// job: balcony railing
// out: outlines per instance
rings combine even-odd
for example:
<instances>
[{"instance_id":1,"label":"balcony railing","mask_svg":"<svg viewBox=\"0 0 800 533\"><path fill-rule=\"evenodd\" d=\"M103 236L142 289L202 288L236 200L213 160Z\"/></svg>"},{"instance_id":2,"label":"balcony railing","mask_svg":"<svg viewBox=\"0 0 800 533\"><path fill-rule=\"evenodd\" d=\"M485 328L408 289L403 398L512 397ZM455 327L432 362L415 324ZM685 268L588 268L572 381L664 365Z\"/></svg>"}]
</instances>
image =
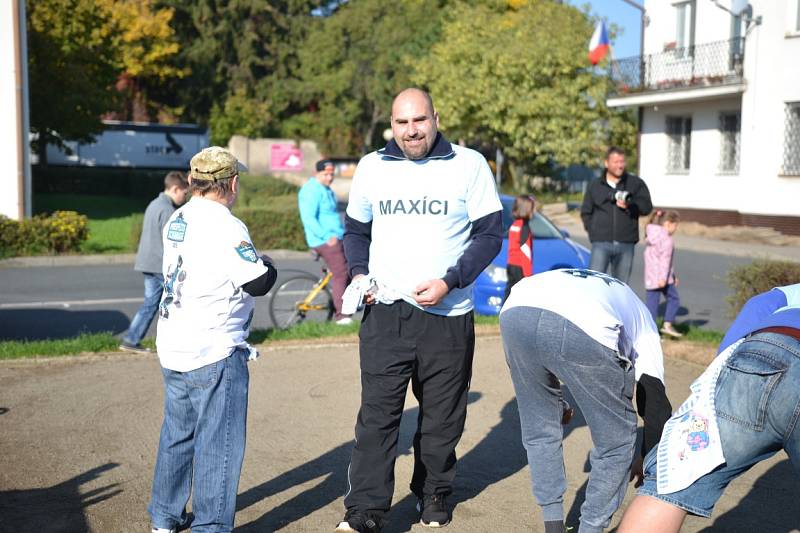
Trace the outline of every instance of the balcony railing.
<instances>
[{"instance_id":1,"label":"balcony railing","mask_svg":"<svg viewBox=\"0 0 800 533\"><path fill-rule=\"evenodd\" d=\"M660 53L631 57L613 61L610 66L610 74L616 88L615 95L619 96L634 93L685 88L692 88L732 84L743 82L744 39L738 38L729 40L686 47L668 49Z\"/></svg>"}]
</instances>

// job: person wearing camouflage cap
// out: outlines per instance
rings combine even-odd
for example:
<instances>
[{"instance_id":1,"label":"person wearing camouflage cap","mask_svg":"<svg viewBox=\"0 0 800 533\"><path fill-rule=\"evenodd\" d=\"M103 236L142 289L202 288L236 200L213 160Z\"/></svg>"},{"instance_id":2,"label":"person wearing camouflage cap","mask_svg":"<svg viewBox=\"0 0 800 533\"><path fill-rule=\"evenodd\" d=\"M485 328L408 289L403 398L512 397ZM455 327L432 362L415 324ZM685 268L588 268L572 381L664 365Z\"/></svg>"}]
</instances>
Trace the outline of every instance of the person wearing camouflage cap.
<instances>
[{"instance_id":1,"label":"person wearing camouflage cap","mask_svg":"<svg viewBox=\"0 0 800 533\"><path fill-rule=\"evenodd\" d=\"M156 343L165 387L165 407L149 508L153 533L171 533L188 525L186 505L191 495L193 512L192 531L229 532L233 530L238 486L244 453L249 379L247 361L257 357L257 352L246 343L254 310L254 296L265 295L275 282L276 271L270 259L256 252L246 226L230 213L239 193L239 162L229 151L219 147L209 147L191 158L189 179L192 199L171 216L163 232L164 251L162 264L165 286L160 305Z\"/></svg>"}]
</instances>

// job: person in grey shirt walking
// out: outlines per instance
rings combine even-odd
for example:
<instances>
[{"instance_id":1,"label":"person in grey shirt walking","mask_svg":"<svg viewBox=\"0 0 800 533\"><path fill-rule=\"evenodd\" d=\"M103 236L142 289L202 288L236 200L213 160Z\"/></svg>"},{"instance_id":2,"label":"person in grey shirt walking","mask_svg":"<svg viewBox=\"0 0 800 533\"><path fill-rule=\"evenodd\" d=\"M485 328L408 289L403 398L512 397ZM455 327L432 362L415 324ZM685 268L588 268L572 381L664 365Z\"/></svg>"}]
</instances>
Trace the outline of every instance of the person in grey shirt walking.
<instances>
[{"instance_id":1,"label":"person in grey shirt walking","mask_svg":"<svg viewBox=\"0 0 800 533\"><path fill-rule=\"evenodd\" d=\"M145 211L142 228L134 269L144 274L144 301L131 322L129 329L123 337L119 349L125 351L140 353L149 353L149 350L141 346L141 341L148 330L158 308L164 285L162 272L162 259L163 253L162 234L164 226L177 208L185 203L188 190L188 182L184 173L177 171L170 171L164 179L164 191L149 204Z\"/></svg>"}]
</instances>

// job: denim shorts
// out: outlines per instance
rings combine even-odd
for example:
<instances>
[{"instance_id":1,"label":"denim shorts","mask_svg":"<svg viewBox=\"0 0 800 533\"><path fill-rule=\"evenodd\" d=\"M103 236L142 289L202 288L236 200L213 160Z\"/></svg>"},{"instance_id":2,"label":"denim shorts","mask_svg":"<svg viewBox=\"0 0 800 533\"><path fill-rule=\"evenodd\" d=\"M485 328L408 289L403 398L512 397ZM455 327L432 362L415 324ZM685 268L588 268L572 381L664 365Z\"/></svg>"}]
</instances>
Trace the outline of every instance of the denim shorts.
<instances>
[{"instance_id":1,"label":"denim shorts","mask_svg":"<svg viewBox=\"0 0 800 533\"><path fill-rule=\"evenodd\" d=\"M699 516L709 517L716 503L730 482L756 464L784 449L794 465L800 465L800 386L800 341L791 337L775 333L758 333L749 337L735 350L721 371L716 387L715 400L720 437L726 462L698 479L685 489L668 494L657 494L657 446L650 451L644 461L645 479L637 494L652 496Z\"/></svg>"}]
</instances>

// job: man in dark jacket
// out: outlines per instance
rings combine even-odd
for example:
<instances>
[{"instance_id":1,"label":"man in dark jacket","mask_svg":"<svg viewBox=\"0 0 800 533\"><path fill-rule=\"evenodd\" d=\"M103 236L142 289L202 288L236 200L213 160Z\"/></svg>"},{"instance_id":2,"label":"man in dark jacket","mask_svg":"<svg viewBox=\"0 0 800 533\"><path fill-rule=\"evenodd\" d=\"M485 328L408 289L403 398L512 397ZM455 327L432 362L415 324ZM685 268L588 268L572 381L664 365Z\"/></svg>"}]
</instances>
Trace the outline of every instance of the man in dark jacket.
<instances>
[{"instance_id":1,"label":"man in dark jacket","mask_svg":"<svg viewBox=\"0 0 800 533\"><path fill-rule=\"evenodd\" d=\"M608 150L604 163L605 169L603 175L591 182L585 194L581 210L581 218L592 245L590 269L607 273L627 284L631 273L635 246L639 239L638 217L649 214L652 209L650 193L644 181L640 178L625 171L625 153L621 148L611 146Z\"/></svg>"}]
</instances>

